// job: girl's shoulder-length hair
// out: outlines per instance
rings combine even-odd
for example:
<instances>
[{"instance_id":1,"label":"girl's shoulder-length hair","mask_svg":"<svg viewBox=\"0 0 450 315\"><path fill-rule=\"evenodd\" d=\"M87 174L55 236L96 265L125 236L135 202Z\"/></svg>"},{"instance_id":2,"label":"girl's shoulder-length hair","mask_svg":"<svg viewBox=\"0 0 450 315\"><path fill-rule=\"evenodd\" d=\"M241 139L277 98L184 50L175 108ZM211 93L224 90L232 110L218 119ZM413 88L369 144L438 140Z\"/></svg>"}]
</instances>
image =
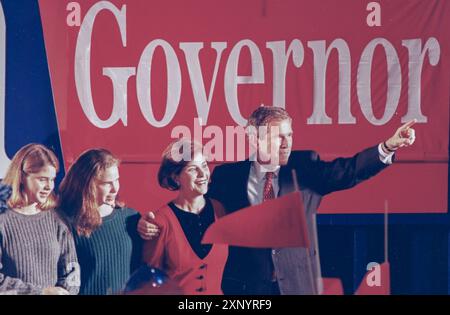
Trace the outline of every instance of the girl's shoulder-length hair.
<instances>
[{"instance_id":1,"label":"girl's shoulder-length hair","mask_svg":"<svg viewBox=\"0 0 450 315\"><path fill-rule=\"evenodd\" d=\"M88 236L101 225L102 221L101 217L98 211L99 206L96 201L97 193L96 185L95 181L101 172L110 167L120 165L120 160L108 150L100 148L86 150L80 155L70 167L59 188L58 211L64 215L79 235ZM116 207L125 207L123 203L116 199Z\"/></svg>"},{"instance_id":2,"label":"girl's shoulder-length hair","mask_svg":"<svg viewBox=\"0 0 450 315\"><path fill-rule=\"evenodd\" d=\"M8 207L13 208L20 208L28 205L28 198L25 192L25 178L30 175L40 172L44 167L49 166L54 167L57 173L59 170L59 162L57 157L50 149L43 145L35 143L31 143L19 149L12 159L2 183L10 186L12 191L11 196L7 202ZM53 190L46 201L38 206L41 210L47 210L54 209L57 204L57 198Z\"/></svg>"}]
</instances>

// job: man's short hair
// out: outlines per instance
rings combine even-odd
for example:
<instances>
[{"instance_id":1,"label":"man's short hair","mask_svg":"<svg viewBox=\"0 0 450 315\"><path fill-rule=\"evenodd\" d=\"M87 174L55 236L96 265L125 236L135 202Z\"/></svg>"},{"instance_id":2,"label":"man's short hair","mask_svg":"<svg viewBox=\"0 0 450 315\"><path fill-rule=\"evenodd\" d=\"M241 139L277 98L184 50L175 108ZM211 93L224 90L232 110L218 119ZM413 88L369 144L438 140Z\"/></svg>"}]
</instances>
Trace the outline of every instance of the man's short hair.
<instances>
[{"instance_id":1,"label":"man's short hair","mask_svg":"<svg viewBox=\"0 0 450 315\"><path fill-rule=\"evenodd\" d=\"M248 120L247 127L252 126L257 128L261 126L265 126L274 121L288 120L292 121L291 117L286 110L280 107L268 106L260 106L251 114Z\"/></svg>"}]
</instances>

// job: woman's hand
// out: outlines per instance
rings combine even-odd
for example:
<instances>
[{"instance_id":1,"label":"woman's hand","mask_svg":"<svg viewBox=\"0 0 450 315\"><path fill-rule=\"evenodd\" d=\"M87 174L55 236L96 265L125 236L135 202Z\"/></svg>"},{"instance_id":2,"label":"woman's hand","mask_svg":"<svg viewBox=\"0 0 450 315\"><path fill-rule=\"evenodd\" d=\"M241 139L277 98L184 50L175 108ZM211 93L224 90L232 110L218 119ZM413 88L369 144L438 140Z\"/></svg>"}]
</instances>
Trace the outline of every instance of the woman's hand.
<instances>
[{"instance_id":1,"label":"woman's hand","mask_svg":"<svg viewBox=\"0 0 450 315\"><path fill-rule=\"evenodd\" d=\"M155 216L152 211L148 212L146 216L142 216L139 221L138 224L137 228L138 232L142 239L147 240L151 240L159 236L160 231L159 230L158 226L154 224L153 220L155 219Z\"/></svg>"}]
</instances>

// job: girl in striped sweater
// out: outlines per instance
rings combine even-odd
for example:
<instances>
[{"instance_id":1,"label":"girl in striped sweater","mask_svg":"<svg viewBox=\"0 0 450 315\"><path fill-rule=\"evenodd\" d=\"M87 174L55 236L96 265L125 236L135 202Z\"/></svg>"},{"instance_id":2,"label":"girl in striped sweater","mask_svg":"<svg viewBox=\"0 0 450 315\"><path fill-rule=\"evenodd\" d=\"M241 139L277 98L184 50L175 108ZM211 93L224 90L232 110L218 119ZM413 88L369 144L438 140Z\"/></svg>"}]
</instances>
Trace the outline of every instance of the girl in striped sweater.
<instances>
[{"instance_id":1,"label":"girl in striped sweater","mask_svg":"<svg viewBox=\"0 0 450 315\"><path fill-rule=\"evenodd\" d=\"M7 206L0 215L0 294L33 294L58 295L77 294L79 289L79 269L73 239L70 231L54 210L56 199L53 192L55 178L59 167L57 157L47 148L38 144L29 144L19 150L13 158L2 183L11 187L12 193L8 201Z\"/></svg>"},{"instance_id":2,"label":"girl in striped sweater","mask_svg":"<svg viewBox=\"0 0 450 315\"><path fill-rule=\"evenodd\" d=\"M68 171L60 186L60 203L58 208L67 218L73 229L76 248L81 269L81 283L80 294L91 295L117 294L121 292L132 272L139 266L141 259L141 239L137 233L137 223L140 217L139 213L132 209L126 207L117 199L120 186L119 179L119 160L110 152L104 149L92 149L81 154Z\"/></svg>"}]
</instances>

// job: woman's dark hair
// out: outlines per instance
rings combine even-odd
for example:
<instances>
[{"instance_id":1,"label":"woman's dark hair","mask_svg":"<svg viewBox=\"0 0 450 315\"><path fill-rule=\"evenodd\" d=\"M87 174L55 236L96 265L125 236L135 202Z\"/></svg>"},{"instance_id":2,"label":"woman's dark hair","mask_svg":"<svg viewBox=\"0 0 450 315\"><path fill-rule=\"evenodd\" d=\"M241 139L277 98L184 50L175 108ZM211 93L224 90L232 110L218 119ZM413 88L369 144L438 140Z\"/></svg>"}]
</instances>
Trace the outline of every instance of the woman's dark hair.
<instances>
[{"instance_id":1,"label":"woman's dark hair","mask_svg":"<svg viewBox=\"0 0 450 315\"><path fill-rule=\"evenodd\" d=\"M161 187L172 191L176 191L180 188L176 178L187 164L191 161L198 152L202 152L202 148L200 144L194 141L183 138L173 142L163 151L161 164L158 173L158 182Z\"/></svg>"}]
</instances>

